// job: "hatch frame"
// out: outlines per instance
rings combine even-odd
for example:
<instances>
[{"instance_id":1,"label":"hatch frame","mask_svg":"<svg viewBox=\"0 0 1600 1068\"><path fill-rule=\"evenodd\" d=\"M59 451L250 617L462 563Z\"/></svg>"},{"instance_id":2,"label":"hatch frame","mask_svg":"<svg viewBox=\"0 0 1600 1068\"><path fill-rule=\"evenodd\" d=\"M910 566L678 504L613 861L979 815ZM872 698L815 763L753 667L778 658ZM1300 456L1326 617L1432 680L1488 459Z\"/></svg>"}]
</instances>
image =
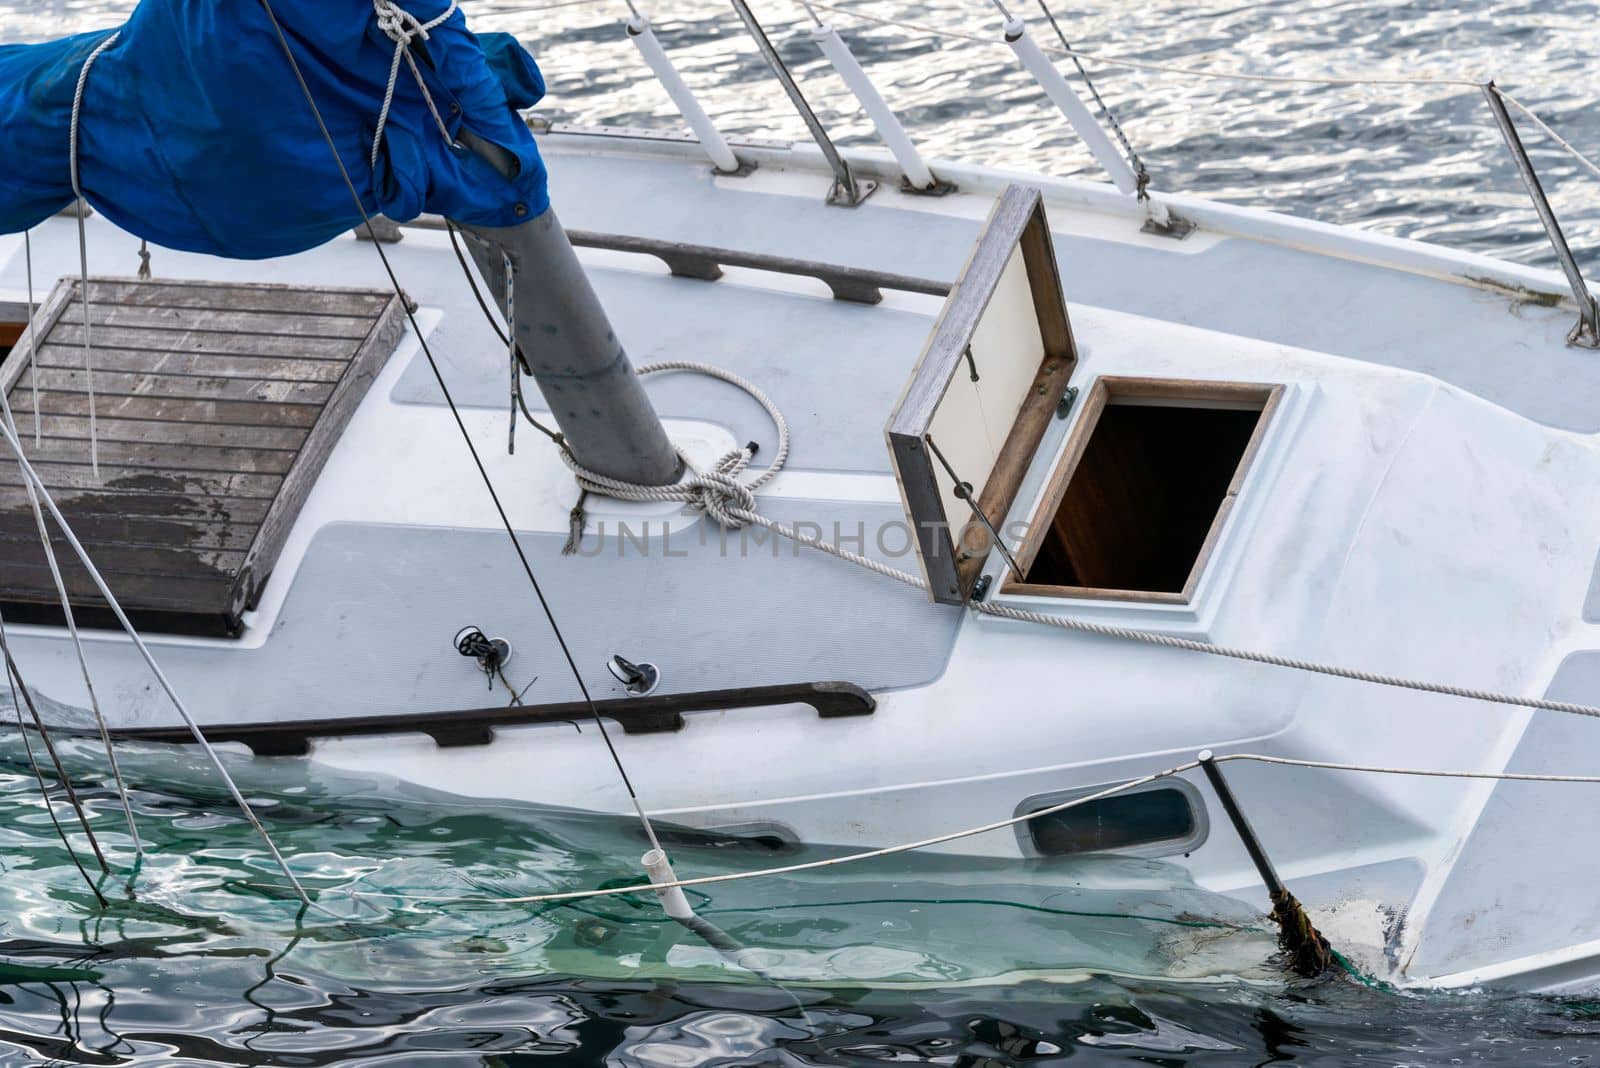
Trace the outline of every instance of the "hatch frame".
<instances>
[{"instance_id":1,"label":"hatch frame","mask_svg":"<svg viewBox=\"0 0 1600 1068\"><path fill-rule=\"evenodd\" d=\"M1062 503L1107 406L1117 399L1131 398L1137 403L1184 408L1208 408L1207 401L1247 406L1260 413L1180 592L1033 583L1008 573L1003 579L1000 592L1009 595L1180 605L1193 604L1207 566L1216 552L1233 511L1285 401L1287 386L1279 382L1116 375L1094 376L1059 456L1054 459L1042 494L1026 520L1026 535L1014 553L1023 577L1030 571L1051 529L1051 521Z\"/></svg>"},{"instance_id":2,"label":"hatch frame","mask_svg":"<svg viewBox=\"0 0 1600 1068\"><path fill-rule=\"evenodd\" d=\"M1020 250L1043 350L1019 409L990 469L972 489L978 507L995 530L1002 528L1079 361L1040 188L1012 183L998 198L968 259L955 282L885 431L896 481L915 537L912 541L933 602L962 605L969 600L993 546L989 533L971 515L949 516L941 483L950 481L926 444L934 419L956 375L980 366L971 354L974 336L1015 254ZM962 479L976 476L960 470Z\"/></svg>"}]
</instances>

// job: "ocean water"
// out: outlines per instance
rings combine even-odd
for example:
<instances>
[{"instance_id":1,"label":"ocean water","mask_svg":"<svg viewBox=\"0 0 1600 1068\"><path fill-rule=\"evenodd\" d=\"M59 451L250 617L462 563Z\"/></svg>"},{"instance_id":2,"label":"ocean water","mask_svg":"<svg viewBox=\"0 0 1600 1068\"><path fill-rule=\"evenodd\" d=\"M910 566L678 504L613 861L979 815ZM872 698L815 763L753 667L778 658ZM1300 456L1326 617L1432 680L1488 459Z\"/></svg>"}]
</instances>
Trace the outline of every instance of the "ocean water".
<instances>
[{"instance_id":1,"label":"ocean water","mask_svg":"<svg viewBox=\"0 0 1600 1068\"><path fill-rule=\"evenodd\" d=\"M72 826L68 831L110 906L100 909L55 832L14 732L0 731L0 1063L303 1065L350 1064L705 1066L802 1065L1579 1065L1600 1061L1600 1000L1392 990L1363 973L1309 984L1283 975L1264 918L1238 902L1200 891L1162 862L981 863L909 856L825 874L721 885L695 897L699 911L754 951L738 967L665 919L654 901L634 894L563 907L484 903L480 900L631 881L643 842L632 822L566 811L474 806L381 780L307 777L298 764L240 769L273 835L332 913L301 910L206 768L186 751L131 746L124 758L148 855L131 879L132 846L90 746L64 746L113 870L99 876ZM1547 265L1554 262L1479 94L1453 86L1321 87L1249 84L1095 66L1095 79L1161 188L1210 196ZM1582 149L1600 154L1594 6L1566 0L1540 2L1152 2L1059 7L1065 30L1087 51L1259 75L1495 77ZM1001 46L870 25L829 13L929 155L1061 175L1092 173L1091 162ZM467 0L476 26L518 32L542 61L552 88L543 113L558 121L676 128L670 106L621 35L622 3ZM805 133L723 3L677 0L646 7L684 75L729 135L801 138ZM803 36L801 8L768 0L755 6L828 125L847 144L871 133ZM1582 263L1600 243L1600 184L1530 128L1523 134ZM114 24L130 5L99 0L0 0L0 42ZM998 15L979 1L846 0L862 12L996 38ZM680 869L706 874L788 862L797 855L745 842L690 836L670 841ZM1037 9L1009 0L1046 40Z\"/></svg>"},{"instance_id":2,"label":"ocean water","mask_svg":"<svg viewBox=\"0 0 1600 1068\"><path fill-rule=\"evenodd\" d=\"M634 821L558 809L489 808L367 777L307 774L299 763L232 760L254 805L322 908L303 910L202 761L188 749L131 745L123 760L147 857L137 866L116 795L95 775L96 746L72 739L61 746L113 871L100 875L79 833L71 836L108 906L100 909L50 823L13 731L0 733L0 1063L215 1065L603 1065L630 1068L923 1064L985 1068L1029 1064L1296 1065L1588 1064L1600 1058L1600 1003L1588 1000L1393 991L1358 973L1315 982L1288 979L1278 965L1274 934L1250 906L1190 886L1179 869L1160 862L1087 858L1046 864L911 855L814 874L723 884L692 895L698 912L748 948L732 962L666 918L652 898L631 894L563 906L499 904L494 899L635 881L643 837ZM817 854L662 829L680 870L704 874L791 862Z\"/></svg>"}]
</instances>

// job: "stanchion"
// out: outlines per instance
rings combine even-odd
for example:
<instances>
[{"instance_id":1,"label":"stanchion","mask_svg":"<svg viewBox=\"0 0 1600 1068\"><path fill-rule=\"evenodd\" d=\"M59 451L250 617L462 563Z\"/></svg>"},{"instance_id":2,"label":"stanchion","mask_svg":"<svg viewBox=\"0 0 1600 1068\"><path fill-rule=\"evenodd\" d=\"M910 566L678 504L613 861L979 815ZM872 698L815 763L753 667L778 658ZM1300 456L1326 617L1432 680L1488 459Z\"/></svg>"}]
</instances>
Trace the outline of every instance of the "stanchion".
<instances>
[{"instance_id":1,"label":"stanchion","mask_svg":"<svg viewBox=\"0 0 1600 1068\"><path fill-rule=\"evenodd\" d=\"M1279 943L1288 956L1292 971L1309 979L1323 974L1334 964L1330 944L1313 925L1301 904L1281 881L1227 783L1211 752L1207 750L1197 754L1200 765L1268 890L1273 907L1270 915L1279 928Z\"/></svg>"}]
</instances>

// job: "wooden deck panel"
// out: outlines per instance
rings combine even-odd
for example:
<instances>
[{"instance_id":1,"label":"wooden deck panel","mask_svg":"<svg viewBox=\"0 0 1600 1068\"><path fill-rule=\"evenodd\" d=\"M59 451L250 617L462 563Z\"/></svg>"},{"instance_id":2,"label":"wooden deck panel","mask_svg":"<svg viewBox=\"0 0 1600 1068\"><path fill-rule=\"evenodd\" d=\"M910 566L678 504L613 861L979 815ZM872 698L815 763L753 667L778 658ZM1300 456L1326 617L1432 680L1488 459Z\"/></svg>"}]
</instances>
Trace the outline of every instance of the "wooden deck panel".
<instances>
[{"instance_id":1,"label":"wooden deck panel","mask_svg":"<svg viewBox=\"0 0 1600 1068\"><path fill-rule=\"evenodd\" d=\"M0 365L0 384L15 414L24 449L123 606L138 624L159 631L232 636L275 563L293 521L348 420L399 340L405 318L398 299L380 291L92 278L87 320L93 325L94 411L99 437L100 476L90 467L88 378L82 348L84 313L77 282L63 279L38 313L36 367L29 367L27 338ZM18 464L6 453L0 459L0 606L18 622L60 622L61 612ZM52 541L76 615L87 625L109 624L110 612L53 524Z\"/></svg>"}]
</instances>

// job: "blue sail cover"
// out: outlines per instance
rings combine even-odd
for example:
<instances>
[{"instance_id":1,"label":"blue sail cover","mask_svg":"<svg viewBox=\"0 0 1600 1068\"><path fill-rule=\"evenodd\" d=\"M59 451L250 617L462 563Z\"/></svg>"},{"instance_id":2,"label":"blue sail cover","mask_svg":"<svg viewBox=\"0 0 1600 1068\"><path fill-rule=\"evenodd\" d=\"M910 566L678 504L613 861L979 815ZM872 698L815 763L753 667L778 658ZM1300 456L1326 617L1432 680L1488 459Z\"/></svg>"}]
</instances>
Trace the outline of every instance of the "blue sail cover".
<instances>
[{"instance_id":1,"label":"blue sail cover","mask_svg":"<svg viewBox=\"0 0 1600 1068\"><path fill-rule=\"evenodd\" d=\"M79 134L79 178L89 203L120 227L161 246L249 260L296 253L333 239L361 219L259 0L142 0L113 44L93 63L86 87ZM527 126L513 109L530 107L544 95L544 81L531 57L508 34L473 35L459 10L412 49L453 143L463 127L511 152L521 167L510 181L480 157L444 140L409 69L403 64L376 169L368 163L395 47L378 25L371 0L273 0L273 8L367 210L402 222L427 211L472 224L513 227L547 209L546 171ZM0 233L27 229L70 204L69 122L76 83L84 61L112 30L42 44L0 46ZM447 10L449 0L400 0L400 6L425 22Z\"/></svg>"}]
</instances>

